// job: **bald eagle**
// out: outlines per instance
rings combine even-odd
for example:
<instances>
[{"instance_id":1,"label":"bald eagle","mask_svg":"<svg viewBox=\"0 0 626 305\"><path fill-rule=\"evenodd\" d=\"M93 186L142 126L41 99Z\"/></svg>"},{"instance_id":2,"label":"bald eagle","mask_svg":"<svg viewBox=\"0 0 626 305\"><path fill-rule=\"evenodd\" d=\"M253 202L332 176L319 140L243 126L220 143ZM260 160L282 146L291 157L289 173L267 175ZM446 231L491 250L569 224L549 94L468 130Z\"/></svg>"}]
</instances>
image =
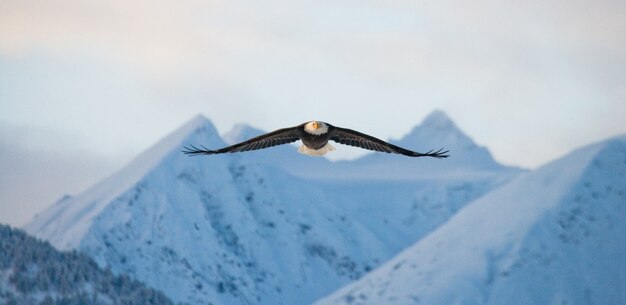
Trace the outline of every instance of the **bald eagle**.
<instances>
[{"instance_id":1,"label":"bald eagle","mask_svg":"<svg viewBox=\"0 0 626 305\"><path fill-rule=\"evenodd\" d=\"M364 149L381 152L399 154L411 157L423 157L446 158L448 151L441 149L424 153L415 152L389 143L369 135L354 130L337 127L327 123L319 121L312 121L295 126L276 130L253 138L246 141L216 150L210 150L203 146L200 149L193 145L184 147L183 153L190 155L208 155L241 152L262 149L270 147L290 143L301 139L302 145L298 151L304 154L314 156L321 156L335 149L329 142L329 140L342 144L359 147Z\"/></svg>"}]
</instances>

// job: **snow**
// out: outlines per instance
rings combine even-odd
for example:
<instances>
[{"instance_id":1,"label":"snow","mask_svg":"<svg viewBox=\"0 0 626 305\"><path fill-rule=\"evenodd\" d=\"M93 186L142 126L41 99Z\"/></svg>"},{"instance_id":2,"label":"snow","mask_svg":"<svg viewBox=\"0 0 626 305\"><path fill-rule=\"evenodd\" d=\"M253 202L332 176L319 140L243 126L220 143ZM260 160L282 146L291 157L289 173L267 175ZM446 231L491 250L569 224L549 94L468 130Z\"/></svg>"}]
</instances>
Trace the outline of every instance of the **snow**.
<instances>
[{"instance_id":1,"label":"snow","mask_svg":"<svg viewBox=\"0 0 626 305\"><path fill-rule=\"evenodd\" d=\"M314 304L317 305L340 304L614 304L626 304L626 266L621 262L626 253L626 205L626 137L620 137L578 150L533 172L527 173L467 205L442 226L371 273Z\"/></svg>"},{"instance_id":2,"label":"snow","mask_svg":"<svg viewBox=\"0 0 626 305\"><path fill-rule=\"evenodd\" d=\"M297 153L295 147L288 145L253 152L212 156L188 157L180 152L183 145L194 144L214 148L226 145L207 118L196 117L158 143L116 174L81 194L66 199L51 207L26 226L26 230L62 249L78 249L90 255L102 266L109 267L116 273L126 273L163 292L175 301L193 304L308 304L359 278L436 228L468 203L518 175L522 171L497 164L486 150L477 150L471 157L446 160L400 159L388 154L373 154L354 161L332 162L322 158L311 158ZM446 138L472 142L451 123L442 124L446 114L440 113L425 121L413 132L433 143L421 129L436 129L440 138L449 133L457 134ZM229 143L260 132L241 124L226 136ZM470 144L449 142L451 153Z\"/></svg>"}]
</instances>

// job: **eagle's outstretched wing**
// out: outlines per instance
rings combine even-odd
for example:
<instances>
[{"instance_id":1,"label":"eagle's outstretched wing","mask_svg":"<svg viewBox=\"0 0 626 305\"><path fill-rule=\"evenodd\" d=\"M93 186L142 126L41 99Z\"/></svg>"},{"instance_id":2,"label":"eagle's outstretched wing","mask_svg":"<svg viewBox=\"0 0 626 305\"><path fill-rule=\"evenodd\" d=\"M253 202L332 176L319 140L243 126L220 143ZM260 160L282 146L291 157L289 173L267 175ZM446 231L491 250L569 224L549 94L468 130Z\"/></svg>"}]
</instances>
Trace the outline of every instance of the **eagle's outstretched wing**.
<instances>
[{"instance_id":1,"label":"eagle's outstretched wing","mask_svg":"<svg viewBox=\"0 0 626 305\"><path fill-rule=\"evenodd\" d=\"M281 129L258 136L243 142L219 149L215 150L210 150L203 146L199 148L193 145L186 146L182 152L189 155L197 155L204 154L209 155L225 153L231 153L256 150L294 142L300 139L302 129L302 125Z\"/></svg>"},{"instance_id":2,"label":"eagle's outstretched wing","mask_svg":"<svg viewBox=\"0 0 626 305\"><path fill-rule=\"evenodd\" d=\"M424 153L415 152L389 143L374 137L354 130L332 126L335 128L331 128L330 140L334 141L338 143L358 147L369 150L390 153L394 153L412 157L424 157L447 158L447 150L440 149L436 151L431 151Z\"/></svg>"}]
</instances>

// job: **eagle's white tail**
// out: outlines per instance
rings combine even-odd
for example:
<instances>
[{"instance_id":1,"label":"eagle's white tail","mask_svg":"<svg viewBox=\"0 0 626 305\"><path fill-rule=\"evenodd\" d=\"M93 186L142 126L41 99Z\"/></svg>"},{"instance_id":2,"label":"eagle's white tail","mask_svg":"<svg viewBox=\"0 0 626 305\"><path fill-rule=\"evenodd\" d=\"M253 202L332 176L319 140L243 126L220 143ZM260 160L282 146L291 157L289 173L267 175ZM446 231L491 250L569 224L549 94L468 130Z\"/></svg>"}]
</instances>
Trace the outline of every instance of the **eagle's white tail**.
<instances>
[{"instance_id":1,"label":"eagle's white tail","mask_svg":"<svg viewBox=\"0 0 626 305\"><path fill-rule=\"evenodd\" d=\"M326 145L321 148L316 150L314 149L309 148L303 145L298 149L298 152L306 155L313 156L322 156L331 151L335 150L335 148L329 143L326 144Z\"/></svg>"}]
</instances>

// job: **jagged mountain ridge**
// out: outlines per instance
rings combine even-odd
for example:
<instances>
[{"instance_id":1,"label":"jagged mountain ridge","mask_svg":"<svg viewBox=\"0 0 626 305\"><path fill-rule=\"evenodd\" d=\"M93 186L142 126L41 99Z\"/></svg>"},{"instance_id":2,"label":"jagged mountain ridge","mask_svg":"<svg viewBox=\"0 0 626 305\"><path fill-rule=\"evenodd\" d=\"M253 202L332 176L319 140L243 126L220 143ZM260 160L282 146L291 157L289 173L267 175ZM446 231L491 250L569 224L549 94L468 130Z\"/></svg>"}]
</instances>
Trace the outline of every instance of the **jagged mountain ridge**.
<instances>
[{"instance_id":1,"label":"jagged mountain ridge","mask_svg":"<svg viewBox=\"0 0 626 305\"><path fill-rule=\"evenodd\" d=\"M496 162L491 154L487 149L476 144L471 138L461 131L457 125L442 111L436 110L431 113L422 121L420 125L415 127L406 135L397 141L391 141L398 145L408 147L418 147L425 150L442 148L448 150L453 151L455 156L453 159L454 163L463 163L456 160L472 160L471 164L477 166L494 169L503 167Z\"/></svg>"},{"instance_id":2,"label":"jagged mountain ridge","mask_svg":"<svg viewBox=\"0 0 626 305\"><path fill-rule=\"evenodd\" d=\"M443 111L435 110L422 120L420 124L412 129L409 133L397 141L392 141L399 145L410 147L418 147L422 149L429 147L433 149L440 147L446 148L449 147L454 147L464 152L475 150L479 148L470 137L460 131L456 125Z\"/></svg>"},{"instance_id":3,"label":"jagged mountain ridge","mask_svg":"<svg viewBox=\"0 0 626 305\"><path fill-rule=\"evenodd\" d=\"M147 288L142 284L125 276L115 276L108 270L101 270L95 262L86 255L75 252L60 252L54 249L49 243L40 241L20 230L0 224L0 304L52 304L149 304L153 305L162 304L166 305L175 304L160 292Z\"/></svg>"},{"instance_id":4,"label":"jagged mountain ridge","mask_svg":"<svg viewBox=\"0 0 626 305\"><path fill-rule=\"evenodd\" d=\"M626 304L626 268L622 261L626 254L626 185L626 135L580 149L535 171L523 175L469 204L439 228L371 273L316 303L316 305L343 304L567 304Z\"/></svg>"},{"instance_id":5,"label":"jagged mountain ridge","mask_svg":"<svg viewBox=\"0 0 626 305\"><path fill-rule=\"evenodd\" d=\"M198 116L147 151L118 173L80 195L63 200L43 213L26 226L27 231L49 240L57 247L80 250L90 255L102 266L109 266L115 273L126 273L164 292L174 300L203 305L208 299L215 304L307 304L360 277L443 222L466 203L506 180L513 174L504 169L462 177L432 180L427 177L404 179L348 179L337 174L344 172L356 177L363 174L324 159L302 156L289 146L255 152L204 157L189 157L179 153L184 144L203 144L208 147L225 146L210 121ZM295 164L312 171L311 163L302 163L281 157L281 148L292 157L326 164L330 179L312 179L303 175L295 177L283 169Z\"/></svg>"}]
</instances>

